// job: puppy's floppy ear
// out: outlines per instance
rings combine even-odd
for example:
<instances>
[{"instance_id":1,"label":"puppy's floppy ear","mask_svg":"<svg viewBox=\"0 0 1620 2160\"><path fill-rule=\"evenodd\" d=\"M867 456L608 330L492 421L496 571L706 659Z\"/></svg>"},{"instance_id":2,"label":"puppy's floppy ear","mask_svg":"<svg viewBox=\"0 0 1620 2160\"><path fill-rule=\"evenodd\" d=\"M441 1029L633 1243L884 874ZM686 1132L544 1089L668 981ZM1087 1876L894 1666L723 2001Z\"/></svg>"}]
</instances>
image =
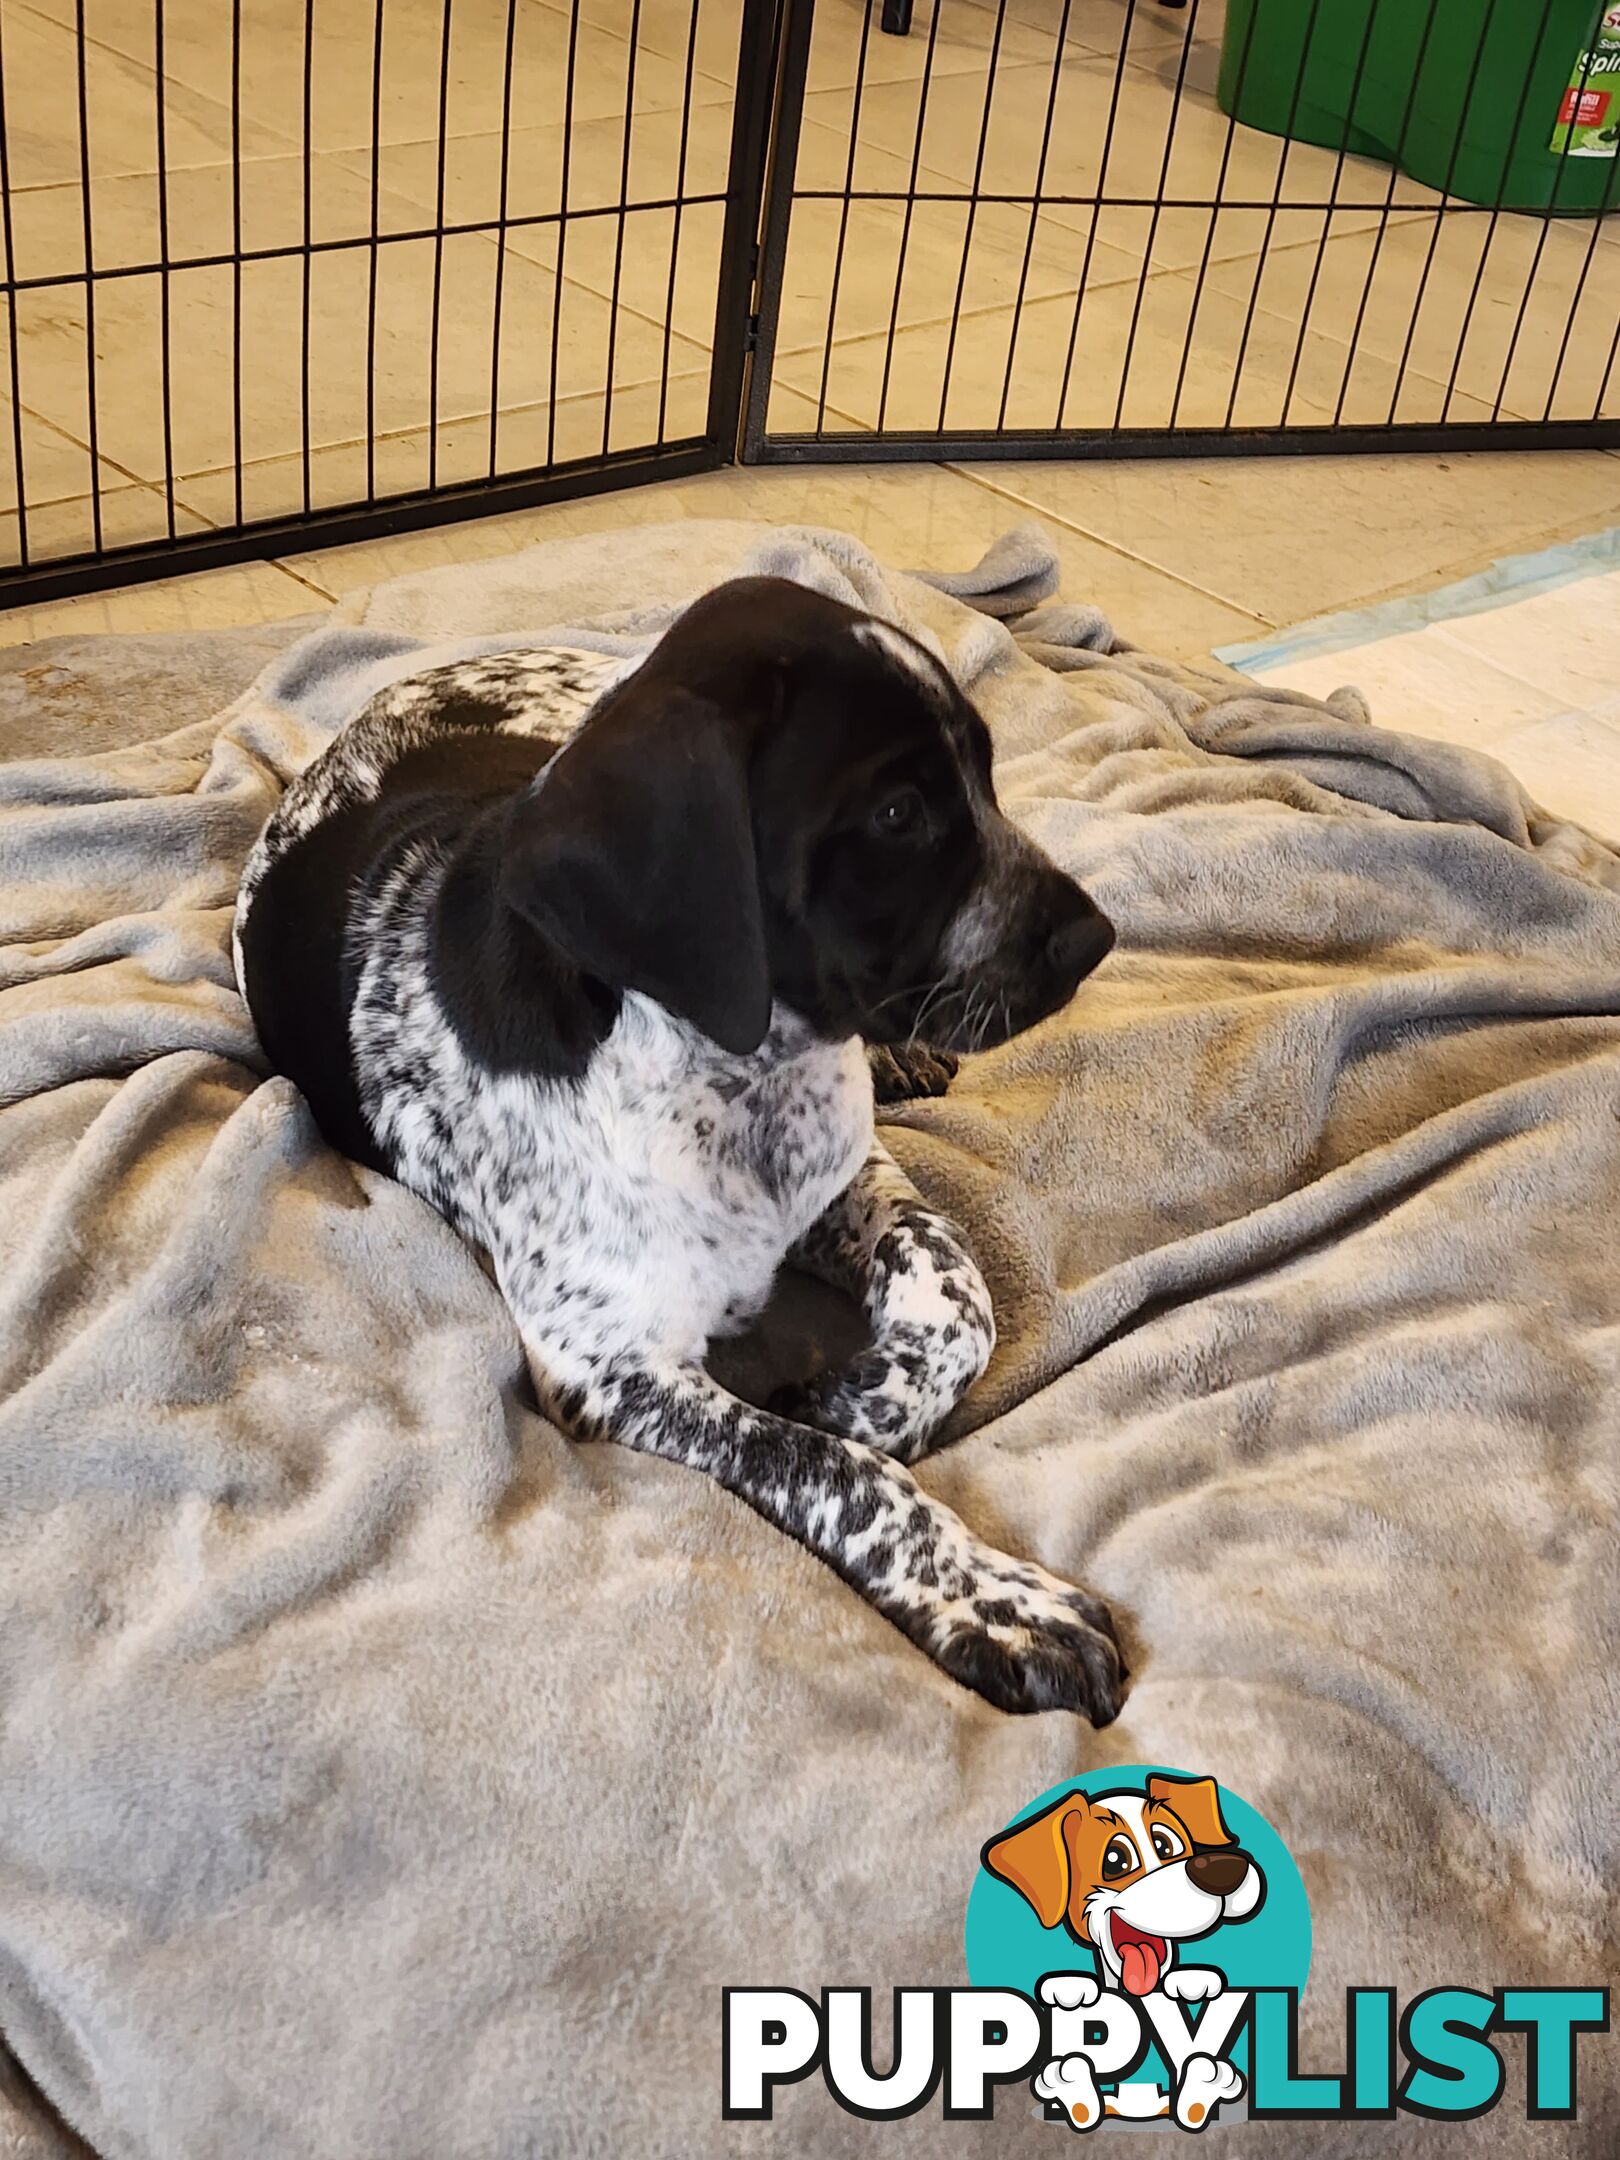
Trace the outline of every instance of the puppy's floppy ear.
<instances>
[{"instance_id":1,"label":"puppy's floppy ear","mask_svg":"<svg viewBox=\"0 0 1620 2160\"><path fill-rule=\"evenodd\" d=\"M1016 1889L1035 1911L1043 1928L1055 1928L1066 1915L1072 1888L1072 1859L1065 1826L1070 1817L1090 1811L1085 1793L1073 1793L1062 1798L1040 1814L993 1839L982 1849L981 1860L987 1870Z\"/></svg>"},{"instance_id":2,"label":"puppy's floppy ear","mask_svg":"<svg viewBox=\"0 0 1620 2160\"><path fill-rule=\"evenodd\" d=\"M768 1030L772 1000L748 789L745 732L707 699L651 678L643 689L634 676L559 754L512 819L502 895L588 975L617 989L640 991L735 1055L755 1051Z\"/></svg>"},{"instance_id":3,"label":"puppy's floppy ear","mask_svg":"<svg viewBox=\"0 0 1620 2160\"><path fill-rule=\"evenodd\" d=\"M1178 1815L1196 1846L1202 1848L1234 1845L1236 1841L1225 1825L1220 1812L1217 1783L1208 1777L1183 1779L1163 1776L1150 1776L1147 1785L1148 1796L1166 1804Z\"/></svg>"}]
</instances>

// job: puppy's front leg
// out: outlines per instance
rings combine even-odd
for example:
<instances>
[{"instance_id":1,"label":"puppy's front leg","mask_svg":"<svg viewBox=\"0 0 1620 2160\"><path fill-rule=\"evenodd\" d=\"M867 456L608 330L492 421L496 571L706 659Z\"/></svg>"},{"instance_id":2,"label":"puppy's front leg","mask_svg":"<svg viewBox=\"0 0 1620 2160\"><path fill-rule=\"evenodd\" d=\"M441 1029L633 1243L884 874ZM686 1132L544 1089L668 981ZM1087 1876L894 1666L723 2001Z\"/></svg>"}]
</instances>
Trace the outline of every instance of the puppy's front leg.
<instances>
[{"instance_id":1,"label":"puppy's front leg","mask_svg":"<svg viewBox=\"0 0 1620 2160\"><path fill-rule=\"evenodd\" d=\"M875 1144L856 1178L792 1251L789 1260L846 1290L862 1304L874 1342L841 1371L820 1375L803 1387L784 1391L771 1406L800 1422L867 1442L907 1462L924 1454L948 1414L985 1369L996 1341L991 1303L983 1278L953 1223L929 1209L885 1149Z\"/></svg>"},{"instance_id":2,"label":"puppy's front leg","mask_svg":"<svg viewBox=\"0 0 1620 2160\"><path fill-rule=\"evenodd\" d=\"M705 1472L821 1559L954 1678L1005 1711L1069 1708L1102 1725L1117 1712L1125 1674L1106 1607L1083 1591L985 1544L890 1458L861 1443L809 1430L731 1398L699 1367L670 1363L633 1363L540 1340L525 1326L525 1340L540 1395L561 1423L581 1436L604 1437Z\"/></svg>"}]
</instances>

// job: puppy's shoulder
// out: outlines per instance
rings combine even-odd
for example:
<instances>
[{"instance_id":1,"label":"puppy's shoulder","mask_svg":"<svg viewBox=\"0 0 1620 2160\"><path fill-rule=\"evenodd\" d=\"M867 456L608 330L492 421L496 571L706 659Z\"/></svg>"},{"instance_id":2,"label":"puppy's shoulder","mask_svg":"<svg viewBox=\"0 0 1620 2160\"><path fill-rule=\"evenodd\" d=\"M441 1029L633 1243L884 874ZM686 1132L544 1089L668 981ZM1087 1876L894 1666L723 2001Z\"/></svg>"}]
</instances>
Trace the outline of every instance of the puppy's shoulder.
<instances>
[{"instance_id":1,"label":"puppy's shoulder","mask_svg":"<svg viewBox=\"0 0 1620 2160\"><path fill-rule=\"evenodd\" d=\"M600 697L635 667L636 661L564 648L520 647L452 662L391 685L367 711L383 707L398 718L422 719L437 728L485 730L567 737Z\"/></svg>"},{"instance_id":2,"label":"puppy's shoulder","mask_svg":"<svg viewBox=\"0 0 1620 2160\"><path fill-rule=\"evenodd\" d=\"M271 865L322 824L379 799L396 777L416 788L438 786L451 796L521 785L570 736L599 698L635 664L622 659L562 649L532 648L475 656L399 679L380 690L288 788L249 857L238 901L244 915ZM542 757L490 757L490 734L542 745Z\"/></svg>"}]
</instances>

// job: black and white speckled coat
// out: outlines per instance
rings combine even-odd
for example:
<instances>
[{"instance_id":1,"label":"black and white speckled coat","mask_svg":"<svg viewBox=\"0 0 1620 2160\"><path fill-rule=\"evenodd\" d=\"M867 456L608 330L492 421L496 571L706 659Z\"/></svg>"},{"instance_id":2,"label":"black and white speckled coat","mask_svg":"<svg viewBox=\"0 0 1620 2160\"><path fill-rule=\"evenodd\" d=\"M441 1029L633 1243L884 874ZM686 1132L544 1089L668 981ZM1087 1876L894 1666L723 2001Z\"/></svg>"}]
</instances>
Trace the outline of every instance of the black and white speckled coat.
<instances>
[{"instance_id":1,"label":"black and white speckled coat","mask_svg":"<svg viewBox=\"0 0 1620 2160\"><path fill-rule=\"evenodd\" d=\"M1002 1040L1065 1003L1112 935L1085 895L1006 821L995 804L984 726L931 654L898 632L795 585L748 579L697 601L639 667L577 652L518 650L433 670L384 690L290 789L248 860L235 924L237 971L271 1061L298 1082L331 1141L417 1190L485 1253L521 1332L542 1399L564 1424L699 1467L813 1550L945 1668L1001 1706L1113 1714L1123 1673L1105 1611L1084 1592L985 1546L905 1471L986 1364L995 1338L987 1289L958 1231L927 1208L874 1137L871 1055L890 1089L941 1085L955 1052ZM702 1366L708 1345L756 1316L787 1257L846 1288L863 1307L872 1342L853 1362L762 1411L725 1393Z\"/></svg>"}]
</instances>

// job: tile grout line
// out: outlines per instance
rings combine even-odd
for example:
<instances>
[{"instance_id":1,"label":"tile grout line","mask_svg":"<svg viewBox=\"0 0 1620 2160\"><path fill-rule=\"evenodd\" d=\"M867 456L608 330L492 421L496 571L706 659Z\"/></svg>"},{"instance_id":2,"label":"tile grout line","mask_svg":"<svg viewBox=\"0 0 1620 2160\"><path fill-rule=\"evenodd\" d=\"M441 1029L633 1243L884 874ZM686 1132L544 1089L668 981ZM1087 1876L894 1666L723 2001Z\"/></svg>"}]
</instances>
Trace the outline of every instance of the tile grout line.
<instances>
[{"instance_id":1,"label":"tile grout line","mask_svg":"<svg viewBox=\"0 0 1620 2160\"><path fill-rule=\"evenodd\" d=\"M1194 272L1189 268L1154 267L1150 264L1145 284L1149 287L1159 281L1174 280L1185 286L1192 283ZM888 332L882 328L836 340L834 351L872 345L887 339ZM1437 389L1446 388L1437 377L1430 376L1415 367L1408 366L1401 380L1428 384ZM1301 326L1291 318L1280 314L1261 301L1256 303L1256 312L1297 331ZM1311 333L1313 337L1352 355L1352 361L1359 355L1341 339L1327 331L1319 329ZM981 321L998 313L1013 315L1015 311L1002 303L998 306L972 311L974 319ZM1095 280L1088 290L1111 290L1132 283L1131 277L1099 283ZM940 328L948 318L906 326L908 333ZM1069 295L1059 293L1046 296L1028 305L1041 307ZM1244 257L1226 258L1229 263L1240 265L1251 261L1260 262L1260 257ZM1286 410L1276 423L1266 423L1279 427L1303 423L1291 422ZM1515 421L1527 418L1504 404L1502 411ZM800 353L818 348L806 347L782 355L787 359L798 357ZM1373 353L1371 357L1386 367L1393 368L1395 363ZM1315 241L1295 243L1295 247L1315 247ZM1460 427L1469 423L1460 421L1454 424ZM1603 453L1620 455L1620 451ZM1273 250L1273 254L1287 251Z\"/></svg>"},{"instance_id":2,"label":"tile grout line","mask_svg":"<svg viewBox=\"0 0 1620 2160\"><path fill-rule=\"evenodd\" d=\"M91 451L90 446L49 416L39 412L24 400L20 400L15 409L38 425L61 437L63 441L82 451L92 459L91 481L93 490L96 482L94 463L99 462L137 487L151 488L153 484L132 471L102 450ZM48 503L39 501L24 503L21 494L22 475L18 474L19 509L25 507L29 511L62 501L88 499L80 496L52 497ZM8 397L0 402L9 407L10 401Z\"/></svg>"},{"instance_id":3,"label":"tile grout line","mask_svg":"<svg viewBox=\"0 0 1620 2160\"><path fill-rule=\"evenodd\" d=\"M302 558L263 557L259 559L297 585L331 604L335 604L339 596L329 591L315 580L292 566L293 562Z\"/></svg>"},{"instance_id":4,"label":"tile grout line","mask_svg":"<svg viewBox=\"0 0 1620 2160\"><path fill-rule=\"evenodd\" d=\"M592 15L582 15L580 19L589 27L627 47L631 40L615 25L603 21ZM644 36L638 40L639 50L676 68L682 66L685 58L684 49L677 55L663 53ZM693 70L696 77L718 85L735 102L736 85L710 74L702 67ZM567 11L553 0L539 0L548 13L555 14L566 23L568 19Z\"/></svg>"},{"instance_id":5,"label":"tile grout line","mask_svg":"<svg viewBox=\"0 0 1620 2160\"><path fill-rule=\"evenodd\" d=\"M243 152L243 165L305 156L305 144L260 119L254 122L266 135L277 138L285 148ZM89 32L84 42L158 83L159 77L150 61ZM211 91L201 89L168 70L161 81L228 116L229 106ZM32 0L14 0L36 22L73 39L75 31ZM694 76L713 86L720 95L702 100L698 110L735 100L735 87L698 69ZM314 157L358 155L370 149L365 143L312 146ZM73 176L13 188L13 194L44 192L56 188L76 188L78 181ZM227 160L222 156L192 164L167 159L165 168L168 173L206 171ZM496 129L452 130L447 131L446 141L471 141L498 133ZM409 138L380 146L385 150L437 144L437 136ZM101 178L120 180L152 177L149 170L102 173ZM585 17L590 27L622 43L629 42L608 26ZM650 118L680 109L674 106L644 110ZM677 63L644 44L642 48L673 67ZM550 0L540 0L549 12L567 18ZM625 115L608 113L602 120L622 120Z\"/></svg>"},{"instance_id":6,"label":"tile grout line","mask_svg":"<svg viewBox=\"0 0 1620 2160\"><path fill-rule=\"evenodd\" d=\"M1146 557L1007 486L984 479L979 472L945 461L940 468L995 496L1029 510L1059 526L1184 588L1246 617L1263 628L1274 629L1280 626L1272 619L1253 608L1206 587Z\"/></svg>"},{"instance_id":7,"label":"tile grout line","mask_svg":"<svg viewBox=\"0 0 1620 2160\"><path fill-rule=\"evenodd\" d=\"M83 41L150 78L155 87L162 81L228 116L229 105L209 92L197 90L178 76L166 71L161 78L151 63L87 32ZM72 39L76 38L76 31L30 0L16 0L16 4L36 21ZM302 146L294 138L281 136L281 132L258 120L266 134L278 136L286 142L290 153L302 155ZM118 174L103 175L112 178L149 177L144 174ZM180 168L166 161L166 171L197 169ZM76 185L71 180L54 185ZM260 153L264 155L281 155L286 153Z\"/></svg>"},{"instance_id":8,"label":"tile grout line","mask_svg":"<svg viewBox=\"0 0 1620 2160\"><path fill-rule=\"evenodd\" d=\"M1085 292L1108 290L1141 282L1143 263L1130 271L1093 277L1086 283ZM1019 312L1011 303L1000 301L961 310L957 319L979 321L1000 313L1016 319ZM1192 279L1192 267L1157 263L1148 257L1146 264L1148 285L1160 278ZM948 316L931 316L915 321L901 321L896 327L898 332L908 333L946 328L954 318ZM879 329L833 339L835 350L889 338L887 329ZM1026 307L1046 304L1051 301L1072 299L1077 295L1070 288L1058 288L1048 293L1037 293L1026 297ZM800 345L776 348L783 359L793 359L808 353L820 351L825 340ZM1306 240L1273 247L1267 258L1316 247L1317 241ZM1222 266L1260 259L1246 256L1218 258ZM1081 237L1076 229L1061 228L1066 231L1073 230L1076 238ZM1261 304L1260 312L1274 313ZM970 199L965 194L961 199L965 206Z\"/></svg>"},{"instance_id":9,"label":"tile grout line","mask_svg":"<svg viewBox=\"0 0 1620 2160\"><path fill-rule=\"evenodd\" d=\"M102 451L99 461L121 475L134 488L162 496L164 482L132 472ZM379 445L430 433L431 423L426 419L403 426L379 430L374 439ZM244 460L242 471L248 473L299 459L300 451L295 447ZM175 485L180 488L194 481L223 478L237 470L232 464L192 469L175 475ZM475 409L465 412L439 413L440 430L488 422L488 410ZM311 445L316 455L365 447L366 437L359 435ZM602 390L581 390L562 394L556 401L558 410L602 400ZM520 405L500 407L500 417L504 420L549 410L549 400L532 400ZM18 408L31 419L52 428L76 447L88 451L88 446L25 403ZM614 395L658 388L660 377L650 376L637 380L615 382ZM669 376L671 385L707 377L709 369L693 365ZM29 512L62 502L89 500L88 494L53 497L50 504L29 502ZM215 522L176 496L176 506L187 510L204 524L212 527ZM872 432L857 417L839 412L865 433ZM533 468L537 473L549 470L543 463ZM705 351L704 358L712 363L712 355ZM829 404L829 411L840 411Z\"/></svg>"}]
</instances>

